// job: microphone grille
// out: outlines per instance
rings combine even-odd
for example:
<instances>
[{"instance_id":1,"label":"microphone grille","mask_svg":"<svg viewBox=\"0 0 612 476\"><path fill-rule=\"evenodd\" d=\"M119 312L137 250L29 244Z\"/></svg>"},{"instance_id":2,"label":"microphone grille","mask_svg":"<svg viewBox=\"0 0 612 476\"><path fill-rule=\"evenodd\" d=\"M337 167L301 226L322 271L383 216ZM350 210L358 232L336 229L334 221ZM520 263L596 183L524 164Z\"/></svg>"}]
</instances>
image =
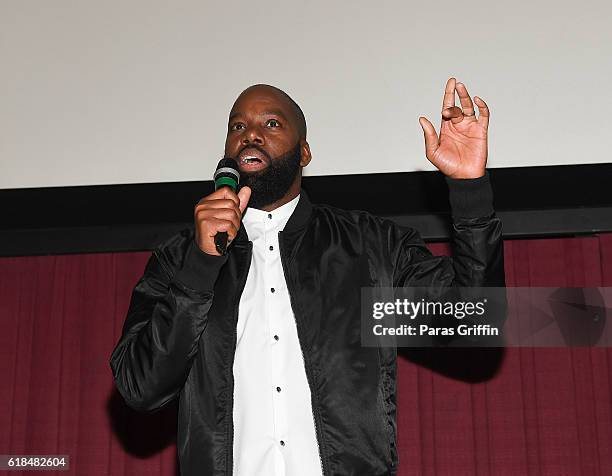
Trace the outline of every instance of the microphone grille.
<instances>
[{"instance_id":1,"label":"microphone grille","mask_svg":"<svg viewBox=\"0 0 612 476\"><path fill-rule=\"evenodd\" d=\"M236 191L240 178L237 162L232 158L222 158L219 162L216 170L214 174L215 190L216 190L223 186L228 186Z\"/></svg>"},{"instance_id":2,"label":"microphone grille","mask_svg":"<svg viewBox=\"0 0 612 476\"><path fill-rule=\"evenodd\" d=\"M236 170L238 169L238 165L236 161L232 158L227 158L227 157L220 160L217 166L217 170L221 168L232 168Z\"/></svg>"}]
</instances>

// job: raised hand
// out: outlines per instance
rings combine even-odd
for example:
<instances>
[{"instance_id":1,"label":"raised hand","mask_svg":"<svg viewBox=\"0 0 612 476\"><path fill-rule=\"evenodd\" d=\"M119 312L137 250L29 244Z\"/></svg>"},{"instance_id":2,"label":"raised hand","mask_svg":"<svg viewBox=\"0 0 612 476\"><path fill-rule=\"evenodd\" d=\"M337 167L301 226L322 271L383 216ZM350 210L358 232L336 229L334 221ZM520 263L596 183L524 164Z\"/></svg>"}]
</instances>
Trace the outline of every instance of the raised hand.
<instances>
[{"instance_id":1,"label":"raised hand","mask_svg":"<svg viewBox=\"0 0 612 476\"><path fill-rule=\"evenodd\" d=\"M443 101L442 112L442 118L439 138L432 123L426 117L419 117L419 122L424 132L426 157L445 175L452 178L477 178L484 175L487 158L487 135L490 113L486 103L480 98L474 95L474 101L478 107L479 117L475 115L474 104L464 84L451 77L446 84ZM459 96L461 107L455 106L455 90Z\"/></svg>"}]
</instances>

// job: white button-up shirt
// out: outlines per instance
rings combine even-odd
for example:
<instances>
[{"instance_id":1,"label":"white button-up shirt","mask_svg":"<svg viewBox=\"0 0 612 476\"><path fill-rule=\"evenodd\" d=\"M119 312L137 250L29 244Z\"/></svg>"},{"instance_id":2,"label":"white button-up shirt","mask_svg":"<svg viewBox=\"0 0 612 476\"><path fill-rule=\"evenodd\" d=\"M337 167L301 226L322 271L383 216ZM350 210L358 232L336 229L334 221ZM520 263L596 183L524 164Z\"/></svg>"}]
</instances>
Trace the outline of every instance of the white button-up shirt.
<instances>
[{"instance_id":1,"label":"white button-up shirt","mask_svg":"<svg viewBox=\"0 0 612 476\"><path fill-rule=\"evenodd\" d=\"M242 222L253 245L253 254L245 287L240 299L237 329L237 344L233 368L234 378L234 406L233 415L234 427L233 460L234 476L316 476L322 473L311 403L311 395L297 333L296 324L281 263L278 232L283 230L299 200L299 196L271 212L250 208L245 211Z\"/></svg>"}]
</instances>

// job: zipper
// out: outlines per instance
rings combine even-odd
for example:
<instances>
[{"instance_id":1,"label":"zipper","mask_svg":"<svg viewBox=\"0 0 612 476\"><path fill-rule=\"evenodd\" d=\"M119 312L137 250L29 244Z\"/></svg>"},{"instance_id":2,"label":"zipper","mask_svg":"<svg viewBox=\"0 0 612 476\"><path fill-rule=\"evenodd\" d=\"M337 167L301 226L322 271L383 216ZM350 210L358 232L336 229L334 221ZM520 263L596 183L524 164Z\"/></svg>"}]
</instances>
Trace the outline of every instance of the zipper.
<instances>
[{"instance_id":1,"label":"zipper","mask_svg":"<svg viewBox=\"0 0 612 476\"><path fill-rule=\"evenodd\" d=\"M284 258L284 247L282 239L282 233L280 230L278 234L279 250L284 277L287 284L288 292L295 321L298 332L297 333L307 378L311 392L312 394L313 384L313 378L311 372L306 364L302 340L301 340L299 331L300 327L298 321L297 315L295 311L296 307L291 293L289 288L290 280ZM319 459L323 476L326 474L323 462L321 451L320 441L322 438L322 433L315 411L314 406L312 409L312 413L316 434L316 439Z\"/></svg>"},{"instance_id":2,"label":"zipper","mask_svg":"<svg viewBox=\"0 0 612 476\"><path fill-rule=\"evenodd\" d=\"M228 445L228 452L232 453L232 458L227 457L226 470L226 475L231 476L233 473L233 452L234 430L233 418L234 396L234 388L233 365L235 359L235 355L237 340L237 325L239 310L240 297L244 290L252 258L252 249L253 245L252 241L248 241L248 263L246 267L246 271L239 285L237 297L233 317L234 319L232 353L232 364L228 366L228 380L231 380L231 397L227 400L229 401L227 413L229 414L227 436L229 442Z\"/></svg>"}]
</instances>

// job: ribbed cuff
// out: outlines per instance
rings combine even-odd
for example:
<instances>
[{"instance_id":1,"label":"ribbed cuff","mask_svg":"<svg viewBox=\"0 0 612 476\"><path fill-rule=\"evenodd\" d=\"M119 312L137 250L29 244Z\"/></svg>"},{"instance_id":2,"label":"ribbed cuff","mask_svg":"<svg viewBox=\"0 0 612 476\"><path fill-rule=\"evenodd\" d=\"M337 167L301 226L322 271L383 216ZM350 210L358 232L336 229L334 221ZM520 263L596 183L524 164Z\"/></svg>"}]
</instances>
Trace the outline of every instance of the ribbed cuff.
<instances>
[{"instance_id":1,"label":"ribbed cuff","mask_svg":"<svg viewBox=\"0 0 612 476\"><path fill-rule=\"evenodd\" d=\"M453 218L477 218L491 215L494 211L493 204L493 194L487 170L484 176L473 179L456 179L445 177L449 190L449 198Z\"/></svg>"},{"instance_id":2,"label":"ribbed cuff","mask_svg":"<svg viewBox=\"0 0 612 476\"><path fill-rule=\"evenodd\" d=\"M219 256L207 254L201 250L193 240L186 253L185 259L182 267L175 276L175 279L187 287L200 292L212 291L219 274L220 269L228 259L228 255Z\"/></svg>"}]
</instances>

